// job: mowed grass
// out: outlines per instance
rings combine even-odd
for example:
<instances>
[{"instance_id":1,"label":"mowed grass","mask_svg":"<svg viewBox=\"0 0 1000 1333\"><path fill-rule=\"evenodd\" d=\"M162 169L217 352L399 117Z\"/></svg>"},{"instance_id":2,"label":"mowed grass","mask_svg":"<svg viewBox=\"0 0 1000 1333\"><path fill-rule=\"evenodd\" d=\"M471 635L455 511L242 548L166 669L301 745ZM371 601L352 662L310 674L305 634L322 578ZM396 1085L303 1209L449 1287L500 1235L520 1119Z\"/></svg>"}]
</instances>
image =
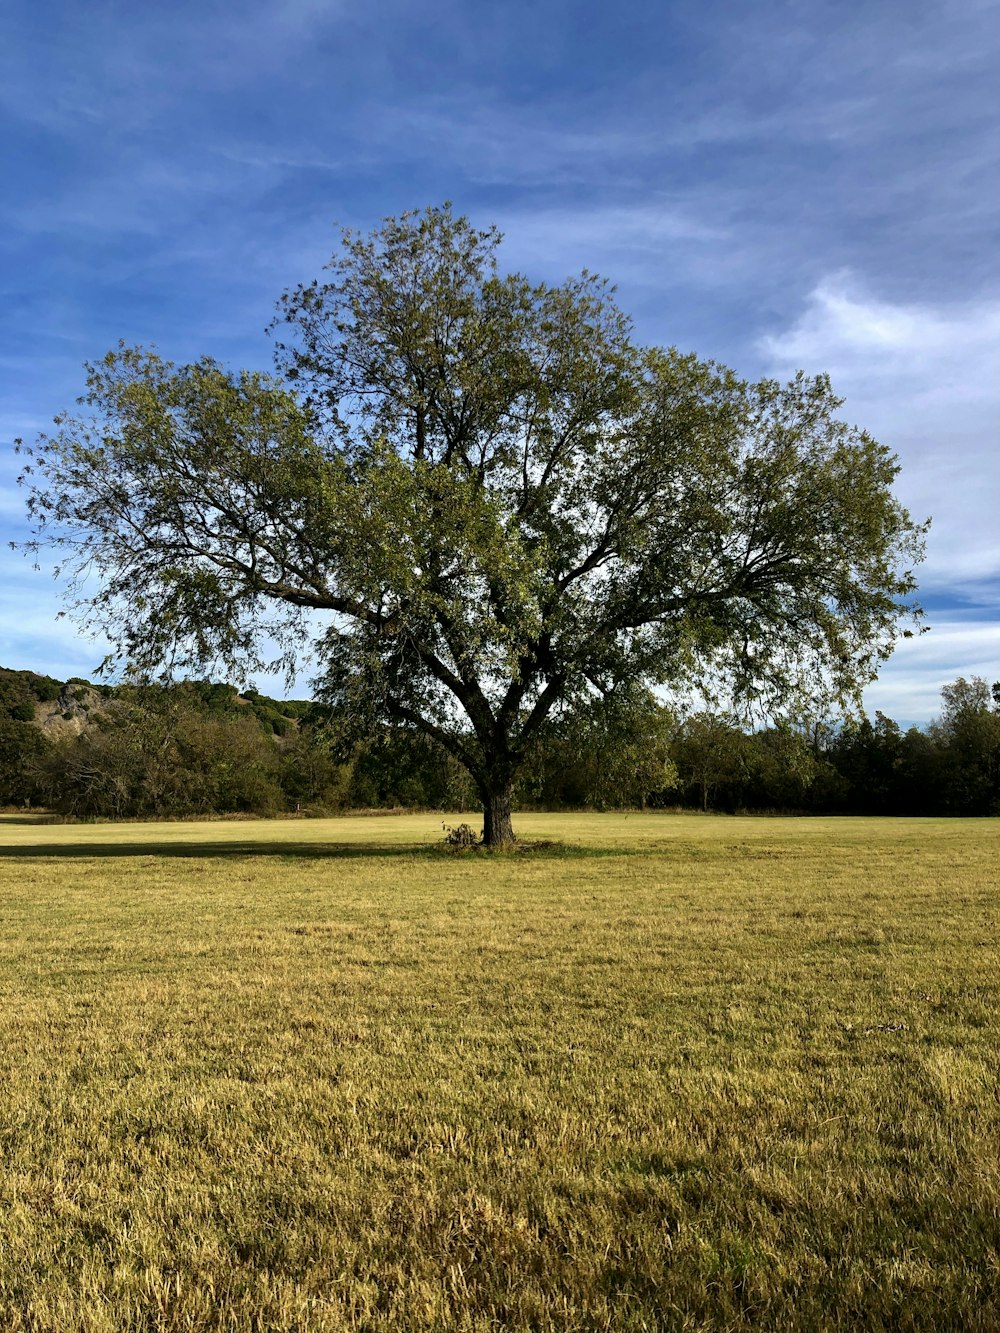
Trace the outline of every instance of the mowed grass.
<instances>
[{"instance_id":1,"label":"mowed grass","mask_svg":"<svg viewBox=\"0 0 1000 1333\"><path fill-rule=\"evenodd\" d=\"M664 1329L1000 1329L1000 956L998 950L1000 821L773 820L671 816L519 816L519 835L558 844L515 855L451 855L440 848L440 819L428 815L305 822L51 826L0 820L0 1328L13 1330Z\"/></svg>"}]
</instances>

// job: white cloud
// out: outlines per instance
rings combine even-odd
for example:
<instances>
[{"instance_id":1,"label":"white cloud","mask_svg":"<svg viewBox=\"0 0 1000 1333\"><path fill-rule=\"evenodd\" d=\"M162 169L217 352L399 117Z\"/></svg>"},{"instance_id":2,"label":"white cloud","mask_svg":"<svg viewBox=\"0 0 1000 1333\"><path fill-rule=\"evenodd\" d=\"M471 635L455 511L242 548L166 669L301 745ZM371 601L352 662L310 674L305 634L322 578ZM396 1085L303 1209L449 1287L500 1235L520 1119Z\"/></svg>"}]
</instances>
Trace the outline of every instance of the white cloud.
<instances>
[{"instance_id":1,"label":"white cloud","mask_svg":"<svg viewBox=\"0 0 1000 1333\"><path fill-rule=\"evenodd\" d=\"M762 339L764 347L778 362L801 361L819 354L832 359L838 370L863 373L868 383L877 384L903 376L909 377L925 398L939 396L938 376L927 383L928 361L939 371L976 369L981 358L995 357L1000 346L1000 301L978 305L967 304L952 310L915 305L899 305L875 299L858 290L846 273L821 282L811 295L807 309L788 331ZM996 399L996 383L986 386L978 376L964 374L959 389L973 399Z\"/></svg>"},{"instance_id":2,"label":"white cloud","mask_svg":"<svg viewBox=\"0 0 1000 1333\"><path fill-rule=\"evenodd\" d=\"M829 372L836 391L846 399L844 413L898 453L903 468L896 488L916 518L933 517L927 562L920 574L922 585L993 602L1000 587L1000 531L997 524L997 502L1000 491L1000 298L948 307L886 303L863 292L845 274L827 279L812 292L804 312L790 327L761 339L760 348L771 372L784 376L796 369Z\"/></svg>"},{"instance_id":3,"label":"white cloud","mask_svg":"<svg viewBox=\"0 0 1000 1333\"><path fill-rule=\"evenodd\" d=\"M890 661L880 674L879 680L866 691L865 702L869 713L879 710L901 722L927 722L941 711L941 687L960 676L980 676L991 682L1000 679L1000 623L984 623L966 619L935 619L930 632L910 640L902 640Z\"/></svg>"}]
</instances>

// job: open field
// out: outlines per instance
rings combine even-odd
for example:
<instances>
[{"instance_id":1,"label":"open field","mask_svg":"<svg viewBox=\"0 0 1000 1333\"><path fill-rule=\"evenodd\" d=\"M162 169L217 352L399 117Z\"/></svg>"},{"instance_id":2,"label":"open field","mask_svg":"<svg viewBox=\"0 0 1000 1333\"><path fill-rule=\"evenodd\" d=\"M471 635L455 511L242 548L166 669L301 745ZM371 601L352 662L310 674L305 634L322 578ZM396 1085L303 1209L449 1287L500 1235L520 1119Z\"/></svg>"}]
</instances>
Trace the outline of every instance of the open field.
<instances>
[{"instance_id":1,"label":"open field","mask_svg":"<svg viewBox=\"0 0 1000 1333\"><path fill-rule=\"evenodd\" d=\"M430 1329L1000 1329L1000 821L777 820L664 816L517 816L519 834L564 844L514 856L452 855L439 848L440 816L303 822L45 826L0 818L0 1328L56 1331Z\"/></svg>"}]
</instances>

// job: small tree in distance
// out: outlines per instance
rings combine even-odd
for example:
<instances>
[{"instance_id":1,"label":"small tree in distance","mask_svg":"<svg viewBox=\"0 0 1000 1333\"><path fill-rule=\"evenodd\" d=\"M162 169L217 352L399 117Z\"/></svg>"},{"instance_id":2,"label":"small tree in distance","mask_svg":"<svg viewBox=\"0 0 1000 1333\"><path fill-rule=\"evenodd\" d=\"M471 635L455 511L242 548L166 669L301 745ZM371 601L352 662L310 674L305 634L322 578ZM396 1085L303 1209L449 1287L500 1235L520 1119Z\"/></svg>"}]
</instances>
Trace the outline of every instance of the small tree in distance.
<instances>
[{"instance_id":1,"label":"small tree in distance","mask_svg":"<svg viewBox=\"0 0 1000 1333\"><path fill-rule=\"evenodd\" d=\"M326 278L285 293L279 307L278 379L250 372L231 374L209 358L182 368L124 344L88 369L85 416L57 418L58 430L35 441L25 476L38 542L59 544L76 582L76 607L118 644L118 657L140 675L261 669L274 639L288 665L308 641L322 662L321 693L358 726L382 720L415 727L434 738L469 770L482 801L487 845L511 844L513 779L547 718L596 695L626 701L649 687L710 679L762 714L808 699L855 700L917 609L909 601L924 533L891 494L898 464L887 449L835 417L839 405L825 377L748 383L723 367L671 349L640 347L606 283L588 273L555 287L499 272L496 229L480 230L446 206L391 219L370 235L347 234ZM80 580L91 569L102 579L94 591ZM315 612L327 615L317 638Z\"/></svg>"}]
</instances>

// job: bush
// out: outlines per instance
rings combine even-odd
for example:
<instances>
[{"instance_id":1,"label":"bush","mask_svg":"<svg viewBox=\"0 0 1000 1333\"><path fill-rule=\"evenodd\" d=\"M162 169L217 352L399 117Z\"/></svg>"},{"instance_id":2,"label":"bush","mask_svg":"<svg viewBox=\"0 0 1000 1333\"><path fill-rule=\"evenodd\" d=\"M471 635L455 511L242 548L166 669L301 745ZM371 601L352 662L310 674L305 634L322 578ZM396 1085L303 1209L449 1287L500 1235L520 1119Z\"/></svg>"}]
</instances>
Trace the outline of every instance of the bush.
<instances>
[{"instance_id":1,"label":"bush","mask_svg":"<svg viewBox=\"0 0 1000 1333\"><path fill-rule=\"evenodd\" d=\"M441 825L445 831L445 843L451 847L464 848L478 846L481 841L480 835L467 823L463 823L457 826Z\"/></svg>"},{"instance_id":2,"label":"bush","mask_svg":"<svg viewBox=\"0 0 1000 1333\"><path fill-rule=\"evenodd\" d=\"M40 702L50 702L56 700L59 696L61 688L59 682L50 677L33 676L30 681L30 688L35 698Z\"/></svg>"}]
</instances>

